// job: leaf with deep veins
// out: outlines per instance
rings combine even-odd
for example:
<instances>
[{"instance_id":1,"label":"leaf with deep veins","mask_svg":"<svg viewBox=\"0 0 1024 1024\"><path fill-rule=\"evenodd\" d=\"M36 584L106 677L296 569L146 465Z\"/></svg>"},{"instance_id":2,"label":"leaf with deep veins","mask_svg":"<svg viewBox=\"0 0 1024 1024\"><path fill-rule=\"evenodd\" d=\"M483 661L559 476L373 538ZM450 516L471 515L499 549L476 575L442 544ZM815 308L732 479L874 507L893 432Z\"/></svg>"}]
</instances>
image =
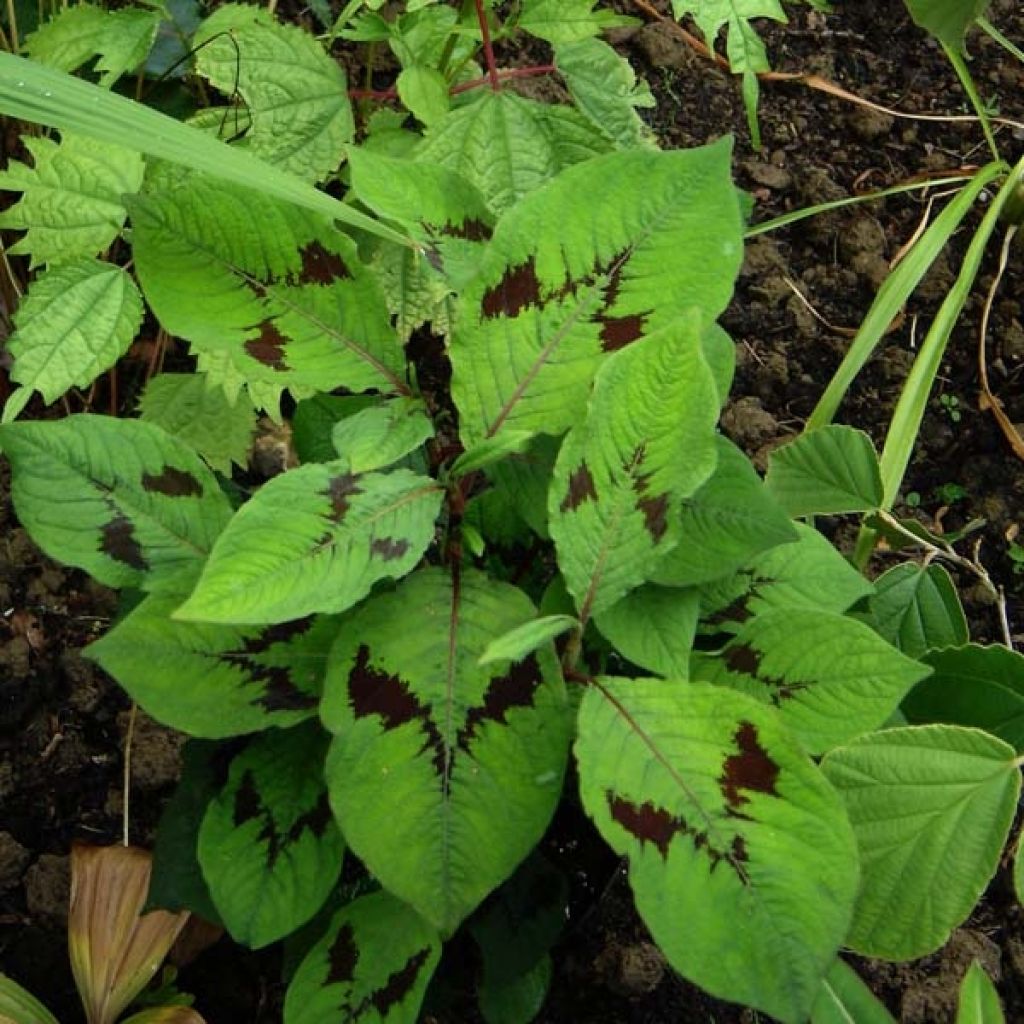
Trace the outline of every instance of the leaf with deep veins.
<instances>
[{"instance_id":1,"label":"leaf with deep veins","mask_svg":"<svg viewBox=\"0 0 1024 1024\"><path fill-rule=\"evenodd\" d=\"M560 796L570 730L566 693L550 641L514 663L504 659L481 666L478 661L492 640L535 618L533 605L520 590L468 570L456 581L440 569L427 569L407 578L394 592L373 598L350 616L331 654L321 711L324 724L336 734L327 761L327 779L332 804L348 844L384 886L448 935L516 866L541 837Z\"/></svg>"},{"instance_id":2,"label":"leaf with deep veins","mask_svg":"<svg viewBox=\"0 0 1024 1024\"><path fill-rule=\"evenodd\" d=\"M580 711L576 751L583 804L609 845L629 859L629 875L637 906L657 943L678 972L717 996L756 1007L789 1024L804 1023L821 981L846 933L857 885L857 860L853 834L838 797L813 764L779 724L774 712L745 696L701 684L645 679L601 678L585 692Z\"/></svg>"}]
</instances>

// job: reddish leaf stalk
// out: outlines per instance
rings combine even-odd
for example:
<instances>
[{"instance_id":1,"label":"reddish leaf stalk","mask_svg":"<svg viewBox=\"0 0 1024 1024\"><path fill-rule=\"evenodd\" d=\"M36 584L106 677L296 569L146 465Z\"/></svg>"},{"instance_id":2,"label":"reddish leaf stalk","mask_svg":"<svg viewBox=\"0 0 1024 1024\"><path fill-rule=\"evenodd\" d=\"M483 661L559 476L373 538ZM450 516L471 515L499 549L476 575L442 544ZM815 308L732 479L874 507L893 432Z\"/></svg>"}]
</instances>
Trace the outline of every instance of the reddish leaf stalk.
<instances>
[{"instance_id":1,"label":"reddish leaf stalk","mask_svg":"<svg viewBox=\"0 0 1024 1024\"><path fill-rule=\"evenodd\" d=\"M483 0L474 0L482 36L483 46L491 87L496 92L500 90L500 83L490 34L490 30L483 4Z\"/></svg>"},{"instance_id":2,"label":"reddish leaf stalk","mask_svg":"<svg viewBox=\"0 0 1024 1024\"><path fill-rule=\"evenodd\" d=\"M528 67L496 71L500 80L530 77L555 73L558 69L553 65L540 65ZM348 94L350 99L365 99L386 101L398 99L398 93L396 88L390 88L385 90L350 90ZM451 88L450 95L456 95L473 90L492 83L490 75L462 83Z\"/></svg>"}]
</instances>

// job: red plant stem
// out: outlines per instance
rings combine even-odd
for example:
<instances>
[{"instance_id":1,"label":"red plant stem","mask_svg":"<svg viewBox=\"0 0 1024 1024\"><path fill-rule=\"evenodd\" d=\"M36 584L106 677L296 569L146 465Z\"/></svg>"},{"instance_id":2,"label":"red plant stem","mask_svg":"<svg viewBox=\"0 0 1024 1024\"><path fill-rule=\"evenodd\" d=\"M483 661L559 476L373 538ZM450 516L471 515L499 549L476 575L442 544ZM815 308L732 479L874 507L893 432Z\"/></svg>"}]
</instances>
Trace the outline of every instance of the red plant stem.
<instances>
[{"instance_id":1,"label":"red plant stem","mask_svg":"<svg viewBox=\"0 0 1024 1024\"><path fill-rule=\"evenodd\" d=\"M554 65L540 65L536 66L495 71L500 81L507 79L522 78L554 73L558 70ZM350 90L348 96L352 99L367 99L385 101L397 99L398 93L396 87L384 90ZM450 91L450 95L456 95L479 88L492 83L490 75L468 81L455 86Z\"/></svg>"},{"instance_id":2,"label":"red plant stem","mask_svg":"<svg viewBox=\"0 0 1024 1024\"><path fill-rule=\"evenodd\" d=\"M489 25L483 4L483 0L475 0L478 19L481 30L484 51L491 87L496 92L500 90L500 83L490 33Z\"/></svg>"}]
</instances>

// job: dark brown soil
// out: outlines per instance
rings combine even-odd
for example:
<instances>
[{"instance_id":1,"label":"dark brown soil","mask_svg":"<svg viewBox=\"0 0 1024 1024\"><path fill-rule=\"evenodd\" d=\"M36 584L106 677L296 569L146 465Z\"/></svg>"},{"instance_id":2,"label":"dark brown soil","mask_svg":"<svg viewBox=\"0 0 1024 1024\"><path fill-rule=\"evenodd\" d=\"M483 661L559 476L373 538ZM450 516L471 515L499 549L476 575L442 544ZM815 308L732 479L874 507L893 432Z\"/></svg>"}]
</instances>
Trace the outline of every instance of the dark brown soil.
<instances>
[{"instance_id":1,"label":"dark brown soil","mask_svg":"<svg viewBox=\"0 0 1024 1024\"><path fill-rule=\"evenodd\" d=\"M121 837L122 753L128 702L113 684L81 657L81 648L105 630L116 610L116 595L42 557L20 528L9 505L6 470L0 466L0 968L31 988L68 1024L80 1020L62 937L67 891L67 854L73 838L105 844ZM659 96L654 125L667 147L692 146L735 132L737 179L755 197L755 222L812 204L985 160L980 134L972 125L893 119L794 84L765 84L761 110L764 150L751 150L736 82L695 54L664 25L651 24L616 40ZM877 202L806 221L752 242L735 300L723 321L737 342L738 376L724 429L762 463L771 448L800 429L849 343L893 257L912 235L926 209L919 196ZM540 1019L545 1024L655 1024L680 1021L753 1022L757 1015L710 1000L668 969L631 909L627 881L587 824L569 808L561 817L546 850L574 882L569 926L555 957L554 987ZM980 556L1008 597L1011 626L1019 640L1024 636L1024 574L1016 574L1007 549L1024 518L1024 464L1014 457L992 417L978 408L977 338L982 289L977 289L948 349L905 488L919 514L949 529L978 516L987 520ZM901 0L843 1L829 18L795 5L791 22L765 31L775 68L816 72L858 94L901 111L936 114L968 112L961 92L940 51L910 24ZM1024 923L1003 869L976 914L943 951L914 964L897 966L858 961L857 967L902 1022L951 1022L956 989L970 960L979 958L998 982L1009 1020L1024 1020ZM964 230L928 277L846 401L840 417L881 441L918 341L954 279L970 234ZM279 956L254 956L222 942L181 975L210 1024L280 1021ZM1006 276L994 313L988 354L992 383L1012 421L1024 424L1024 273L1018 261ZM147 844L176 775L180 738L145 720L136 725L130 830L135 841ZM1003 115L1024 120L1024 72L984 37L972 42L973 70L985 95L998 97ZM996 617L970 579L962 580L975 640L998 640ZM996 0L991 16L1013 40L1024 41L1024 16L1015 0ZM464 991L435 1003L434 1020L448 1024L476 1019ZM1007 156L1018 157L1022 142L1007 129L999 135ZM451 977L469 977L473 966L463 962ZM980 285L987 286L995 265L990 256Z\"/></svg>"}]
</instances>

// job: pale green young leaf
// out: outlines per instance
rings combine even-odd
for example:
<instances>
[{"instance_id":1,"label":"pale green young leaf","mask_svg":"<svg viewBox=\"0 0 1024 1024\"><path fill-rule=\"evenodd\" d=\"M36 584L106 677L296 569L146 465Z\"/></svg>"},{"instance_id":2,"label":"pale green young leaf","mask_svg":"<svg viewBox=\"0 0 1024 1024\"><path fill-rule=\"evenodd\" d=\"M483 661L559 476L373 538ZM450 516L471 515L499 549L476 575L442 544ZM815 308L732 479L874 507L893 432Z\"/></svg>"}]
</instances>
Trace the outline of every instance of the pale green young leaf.
<instances>
[{"instance_id":1,"label":"pale green young leaf","mask_svg":"<svg viewBox=\"0 0 1024 1024\"><path fill-rule=\"evenodd\" d=\"M821 982L818 995L811 1009L810 1024L896 1024L894 1019L874 995L855 970L840 958L836 959Z\"/></svg>"},{"instance_id":2,"label":"pale green young leaf","mask_svg":"<svg viewBox=\"0 0 1024 1024\"><path fill-rule=\"evenodd\" d=\"M143 315L142 299L131 277L119 267L86 256L51 267L34 279L14 317L16 329L6 348L15 359L10 378L30 391L38 391L49 405L75 386L85 388L114 364L129 348L141 324Z\"/></svg>"},{"instance_id":3,"label":"pale green young leaf","mask_svg":"<svg viewBox=\"0 0 1024 1024\"><path fill-rule=\"evenodd\" d=\"M696 655L693 669L695 677L734 689L777 708L781 719L809 753L820 754L886 722L910 688L931 673L927 666L900 653L865 624L838 614L817 609L788 608L760 613L744 625L719 655Z\"/></svg>"},{"instance_id":4,"label":"pale green young leaf","mask_svg":"<svg viewBox=\"0 0 1024 1024\"><path fill-rule=\"evenodd\" d=\"M374 597L350 616L331 653L321 709L323 723L335 734L326 768L330 800L348 845L388 890L411 905L445 935L451 935L462 921L513 870L540 839L560 799L571 728L567 697L555 653L550 642L517 662L501 661L482 666L479 659L492 640L537 617L531 601L518 589L465 568L455 580L443 569L425 569L405 579L395 591Z\"/></svg>"},{"instance_id":5,"label":"pale green young leaf","mask_svg":"<svg viewBox=\"0 0 1024 1024\"><path fill-rule=\"evenodd\" d=\"M344 844L331 813L323 779L323 764L328 737L316 722L289 729L271 729L260 734L231 759L226 782L207 808L198 836L198 857L214 906L234 940L253 948L260 948L293 932L316 914L332 890L341 872Z\"/></svg>"},{"instance_id":6,"label":"pale green young leaf","mask_svg":"<svg viewBox=\"0 0 1024 1024\"><path fill-rule=\"evenodd\" d=\"M388 319L383 297L369 270L360 262L354 243L324 219L254 191L234 189L202 176L189 176L184 186L131 200L134 253L139 280L152 310L168 332L188 340L200 354L226 360L241 380L282 388L328 390L343 386L352 391L378 390L384 393L406 393L404 357Z\"/></svg>"},{"instance_id":7,"label":"pale green young leaf","mask_svg":"<svg viewBox=\"0 0 1024 1024\"><path fill-rule=\"evenodd\" d=\"M621 148L658 147L652 131L637 114L636 109L654 107L656 102L646 82L638 84L635 72L627 59L602 40L589 38L556 46L555 63L577 107L599 131Z\"/></svg>"},{"instance_id":8,"label":"pale green young leaf","mask_svg":"<svg viewBox=\"0 0 1024 1024\"><path fill-rule=\"evenodd\" d=\"M448 112L450 108L448 81L439 71L432 67L421 65L413 65L403 69L396 81L396 85L400 99L417 120L427 127L441 120Z\"/></svg>"},{"instance_id":9,"label":"pale green young leaf","mask_svg":"<svg viewBox=\"0 0 1024 1024\"><path fill-rule=\"evenodd\" d=\"M906 6L915 22L953 50L964 51L965 34L978 18L985 15L992 0L905 0Z\"/></svg>"},{"instance_id":10,"label":"pale green young leaf","mask_svg":"<svg viewBox=\"0 0 1024 1024\"><path fill-rule=\"evenodd\" d=\"M251 117L251 129L246 136L247 149L277 166L307 180L320 181L337 169L354 134L354 123L345 73L340 63L328 56L316 38L302 28L272 21L260 7L227 3L203 22L193 40L197 72L228 96L239 93Z\"/></svg>"},{"instance_id":11,"label":"pale green young leaf","mask_svg":"<svg viewBox=\"0 0 1024 1024\"><path fill-rule=\"evenodd\" d=\"M460 476L489 467L510 457L523 454L529 446L533 436L530 432L506 430L495 437L487 438L460 455L452 466L451 473L455 476Z\"/></svg>"},{"instance_id":12,"label":"pale green young leaf","mask_svg":"<svg viewBox=\"0 0 1024 1024\"><path fill-rule=\"evenodd\" d=\"M471 445L504 429L525 429L557 435L581 421L595 373L608 354L631 345L664 326L677 325L688 310L699 309L703 316L698 331L722 312L731 295L742 252L742 224L737 194L729 178L729 140L708 147L672 152L636 150L613 153L565 170L550 184L529 196L500 220L477 275L463 295L450 348L453 369L452 390L459 412L462 435ZM587 202L600 194L600 205ZM717 391L710 401L717 408Z\"/></svg>"},{"instance_id":13,"label":"pale green young leaf","mask_svg":"<svg viewBox=\"0 0 1024 1024\"><path fill-rule=\"evenodd\" d=\"M12 1024L58 1024L57 1019L30 993L4 974L0 973L0 1021L10 1020Z\"/></svg>"},{"instance_id":14,"label":"pale green young leaf","mask_svg":"<svg viewBox=\"0 0 1024 1024\"><path fill-rule=\"evenodd\" d=\"M978 961L973 961L965 976L959 994L956 1024L1006 1024L997 990L985 970Z\"/></svg>"},{"instance_id":15,"label":"pale green young leaf","mask_svg":"<svg viewBox=\"0 0 1024 1024\"><path fill-rule=\"evenodd\" d=\"M599 630L613 645L618 652L638 666L662 676L679 680L687 680L699 610L697 591L662 587L648 583L632 591L610 608L596 616L595 621Z\"/></svg>"},{"instance_id":16,"label":"pale green young leaf","mask_svg":"<svg viewBox=\"0 0 1024 1024\"><path fill-rule=\"evenodd\" d=\"M597 375L585 420L569 430L556 462L548 499L549 526L560 568L583 622L615 605L626 593L648 580L663 557L679 542L681 503L712 474L717 456L715 433L718 411L716 385L702 353L699 317L695 311L676 324L648 337L643 343L621 350L608 360Z\"/></svg>"},{"instance_id":17,"label":"pale green young leaf","mask_svg":"<svg viewBox=\"0 0 1024 1024\"><path fill-rule=\"evenodd\" d=\"M820 533L802 524L794 524L799 538L794 542L775 546L755 557L734 575L701 586L701 616L716 630L735 632L749 619L771 609L804 608L843 613L859 600L872 594L874 589Z\"/></svg>"},{"instance_id":18,"label":"pale green young leaf","mask_svg":"<svg viewBox=\"0 0 1024 1024\"><path fill-rule=\"evenodd\" d=\"M213 469L227 476L231 474L232 464L245 467L256 423L256 412L247 395L239 395L233 403L229 401L222 388L212 386L203 373L163 373L152 377L146 386L139 403L141 418L158 426L192 446Z\"/></svg>"},{"instance_id":19,"label":"pale green young leaf","mask_svg":"<svg viewBox=\"0 0 1024 1024\"><path fill-rule=\"evenodd\" d=\"M53 559L82 568L107 586L154 590L171 588L195 576L231 515L230 506L210 470L188 446L149 423L90 415L73 415L56 421L11 423L0 427L0 446L13 466L11 493L19 519L37 544Z\"/></svg>"},{"instance_id":20,"label":"pale green young leaf","mask_svg":"<svg viewBox=\"0 0 1024 1024\"><path fill-rule=\"evenodd\" d=\"M181 601L180 596L159 594L148 597L117 625L86 650L154 720L197 737L219 739L274 727L285 728L315 715L329 647L337 630L336 620L322 617L263 627L178 622L169 618Z\"/></svg>"},{"instance_id":21,"label":"pale green young leaf","mask_svg":"<svg viewBox=\"0 0 1024 1024\"><path fill-rule=\"evenodd\" d=\"M1024 753L1024 655L999 645L986 646L970 644L931 651L923 655L923 661L933 669L933 675L915 688L904 702L903 710L911 724L940 722L982 729L1010 744L1020 753Z\"/></svg>"},{"instance_id":22,"label":"pale green young leaf","mask_svg":"<svg viewBox=\"0 0 1024 1024\"><path fill-rule=\"evenodd\" d=\"M95 68L102 73L99 81L100 87L109 88L123 76L138 69L146 60L154 44L162 17L160 9L126 8L107 12L106 30L100 42L99 57Z\"/></svg>"},{"instance_id":23,"label":"pale green young leaf","mask_svg":"<svg viewBox=\"0 0 1024 1024\"><path fill-rule=\"evenodd\" d=\"M551 615L533 619L514 628L489 643L479 658L480 665L487 665L497 661L520 661L555 638L572 629L578 629L580 625L577 619L570 615Z\"/></svg>"},{"instance_id":24,"label":"pale green young leaf","mask_svg":"<svg viewBox=\"0 0 1024 1024\"><path fill-rule=\"evenodd\" d=\"M791 516L850 513L875 510L882 505L882 486L878 460L872 441L866 433L844 425L829 425L800 436L772 453L765 483L768 490Z\"/></svg>"},{"instance_id":25,"label":"pale green young leaf","mask_svg":"<svg viewBox=\"0 0 1024 1024\"><path fill-rule=\"evenodd\" d=\"M732 573L763 552L798 539L794 525L767 491L750 461L742 451L724 437L717 437L718 459L714 473L693 495L684 500L681 515L681 541L658 566L652 578L654 582L670 586L691 586L709 582Z\"/></svg>"},{"instance_id":26,"label":"pale green young leaf","mask_svg":"<svg viewBox=\"0 0 1024 1024\"><path fill-rule=\"evenodd\" d=\"M427 262L425 255L403 246L384 244L371 257L370 264L392 317L394 328L400 342L404 345L417 329L429 323L433 334L446 337L450 333L453 292L451 284Z\"/></svg>"},{"instance_id":27,"label":"pale green young leaf","mask_svg":"<svg viewBox=\"0 0 1024 1024\"><path fill-rule=\"evenodd\" d=\"M875 580L875 593L868 602L878 633L910 657L921 657L930 649L961 646L969 642L968 625L954 584L945 567L933 562L925 567L912 562L895 566Z\"/></svg>"},{"instance_id":28,"label":"pale green young leaf","mask_svg":"<svg viewBox=\"0 0 1024 1024\"><path fill-rule=\"evenodd\" d=\"M708 46L713 49L722 28L727 30L727 53L732 71L738 74L750 72L754 73L770 70L764 45L750 22L755 18L766 18L781 22L788 20L779 0L672 0L673 11L677 20L691 14L704 35Z\"/></svg>"},{"instance_id":29,"label":"pale green young leaf","mask_svg":"<svg viewBox=\"0 0 1024 1024\"><path fill-rule=\"evenodd\" d=\"M743 695L696 683L648 679L602 678L586 689L580 710L576 751L583 805L612 849L629 860L629 876L637 907L653 937L674 968L713 995L758 1008L788 1024L803 1024L818 993L820 982L844 940L857 887L856 844L838 796L768 708Z\"/></svg>"},{"instance_id":30,"label":"pale green young leaf","mask_svg":"<svg viewBox=\"0 0 1024 1024\"><path fill-rule=\"evenodd\" d=\"M284 1024L339 1024L341 1020L372 1024L415 1024L420 1018L420 1008L428 983L441 957L441 943L436 930L406 904L383 890L362 896L345 906L334 916L326 933L304 958L291 981L284 1002Z\"/></svg>"},{"instance_id":31,"label":"pale green young leaf","mask_svg":"<svg viewBox=\"0 0 1024 1024\"><path fill-rule=\"evenodd\" d=\"M422 400L399 398L361 411L339 421L332 430L332 443L340 458L347 462L351 473L362 473L389 466L420 447L434 435L434 428Z\"/></svg>"},{"instance_id":32,"label":"pale green young leaf","mask_svg":"<svg viewBox=\"0 0 1024 1024\"><path fill-rule=\"evenodd\" d=\"M861 866L861 885L846 945L858 953L895 960L912 960L938 949L968 916L996 870L1017 803L1021 782L1013 748L980 730L941 725L890 729L862 736L849 745L830 752L822 763L823 771L842 796L857 837Z\"/></svg>"},{"instance_id":33,"label":"pale green young leaf","mask_svg":"<svg viewBox=\"0 0 1024 1024\"><path fill-rule=\"evenodd\" d=\"M23 136L24 144L32 159L32 166L12 160L0 174L0 190L23 192L21 199L0 215L0 228L27 231L8 251L13 254L29 254L31 268L65 259L97 254L106 248L121 231L127 212L121 199L125 195L137 192L143 181L144 165L138 152L111 145L97 146L93 140L71 133L63 133L60 142L40 136Z\"/></svg>"},{"instance_id":34,"label":"pale green young leaf","mask_svg":"<svg viewBox=\"0 0 1024 1024\"><path fill-rule=\"evenodd\" d=\"M462 175L480 191L494 214L501 214L568 167L610 150L612 144L581 115L570 107L542 103L526 99L506 90L498 92L488 91L470 104L457 107L430 128L415 155L415 159L442 165Z\"/></svg>"},{"instance_id":35,"label":"pale green young leaf","mask_svg":"<svg viewBox=\"0 0 1024 1024\"><path fill-rule=\"evenodd\" d=\"M637 18L620 15L606 8L594 9L596 0L524 0L518 23L519 27L530 34L556 45L592 38L611 28L636 25Z\"/></svg>"},{"instance_id":36,"label":"pale green young leaf","mask_svg":"<svg viewBox=\"0 0 1024 1024\"><path fill-rule=\"evenodd\" d=\"M402 469L389 473L351 473L345 461L306 465L274 477L237 511L214 546L193 593L174 615L179 620L230 623L279 623L315 612L339 613L362 599L379 580L400 578L414 568L433 539L443 492L433 480Z\"/></svg>"}]
</instances>

